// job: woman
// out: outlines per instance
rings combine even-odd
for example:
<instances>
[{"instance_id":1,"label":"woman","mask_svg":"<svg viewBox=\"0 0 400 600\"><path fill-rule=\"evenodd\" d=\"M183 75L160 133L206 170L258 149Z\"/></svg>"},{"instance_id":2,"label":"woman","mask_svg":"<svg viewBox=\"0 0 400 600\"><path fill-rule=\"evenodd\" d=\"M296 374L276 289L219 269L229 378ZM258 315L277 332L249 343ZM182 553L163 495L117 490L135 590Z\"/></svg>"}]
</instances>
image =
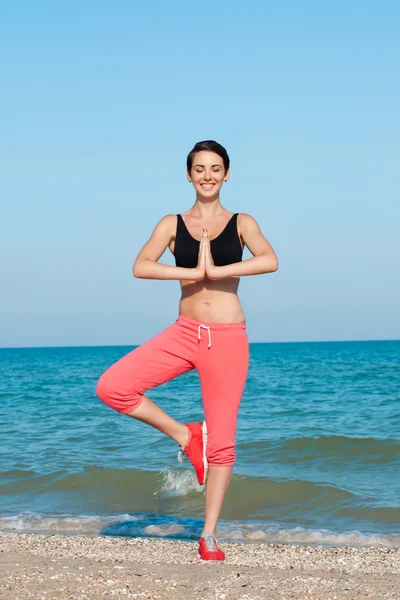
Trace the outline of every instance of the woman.
<instances>
[{"instance_id":1,"label":"woman","mask_svg":"<svg viewBox=\"0 0 400 600\"><path fill-rule=\"evenodd\" d=\"M240 276L261 274L276 271L279 265L274 250L262 234L256 221L248 214L231 213L220 204L220 189L230 176L230 160L225 148L213 140L196 143L187 158L187 177L197 193L194 205L181 215L168 214L161 219L137 257L133 269L134 277L167 280L179 280L182 292L177 321L153 338L131 352L108 369L99 380L97 390L98 397L113 409L153 426L175 440L194 467L200 484L206 483L205 519L199 545L199 556L205 560L222 560L226 557L217 545L216 528L223 502L231 477L235 454L236 420L248 370L248 344L244 314L237 293ZM205 417L204 423L179 423L154 404L144 392L195 368L199 372ZM168 246L175 258L176 266L168 266L157 262ZM248 247L253 257L242 262L243 245Z\"/></svg>"}]
</instances>

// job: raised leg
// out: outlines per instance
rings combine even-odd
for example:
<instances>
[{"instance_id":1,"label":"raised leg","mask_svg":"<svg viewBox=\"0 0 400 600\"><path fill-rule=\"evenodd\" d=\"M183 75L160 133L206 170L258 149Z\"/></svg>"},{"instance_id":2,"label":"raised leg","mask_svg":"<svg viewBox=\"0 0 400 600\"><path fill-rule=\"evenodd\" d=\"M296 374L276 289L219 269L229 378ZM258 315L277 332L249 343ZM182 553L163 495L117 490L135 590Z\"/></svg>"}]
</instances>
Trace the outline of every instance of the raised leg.
<instances>
[{"instance_id":1,"label":"raised leg","mask_svg":"<svg viewBox=\"0 0 400 600\"><path fill-rule=\"evenodd\" d=\"M188 428L183 424L178 422L160 408L146 396L143 395L140 405L132 412L126 414L157 429L170 437L183 447L188 443Z\"/></svg>"},{"instance_id":2,"label":"raised leg","mask_svg":"<svg viewBox=\"0 0 400 600\"><path fill-rule=\"evenodd\" d=\"M161 431L173 439L179 444L185 446L188 439L188 431L186 426L172 418L147 397L143 393L195 368L189 357L187 347L183 343L175 325L172 325L122 358L109 368L99 379L96 390L98 397L106 404L115 410L152 426Z\"/></svg>"}]
</instances>

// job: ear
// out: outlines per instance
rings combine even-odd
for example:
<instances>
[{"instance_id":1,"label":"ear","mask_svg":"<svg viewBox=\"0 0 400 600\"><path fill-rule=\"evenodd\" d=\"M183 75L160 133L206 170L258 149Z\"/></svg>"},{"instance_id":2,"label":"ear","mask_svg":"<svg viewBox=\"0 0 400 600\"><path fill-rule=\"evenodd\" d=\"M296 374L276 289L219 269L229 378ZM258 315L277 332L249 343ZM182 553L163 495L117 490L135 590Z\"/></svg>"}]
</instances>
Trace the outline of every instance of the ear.
<instances>
[{"instance_id":1,"label":"ear","mask_svg":"<svg viewBox=\"0 0 400 600\"><path fill-rule=\"evenodd\" d=\"M227 182L229 178L230 174L230 169L228 169L225 174L224 179L225 182Z\"/></svg>"},{"instance_id":2,"label":"ear","mask_svg":"<svg viewBox=\"0 0 400 600\"><path fill-rule=\"evenodd\" d=\"M193 181L191 179L190 173L188 172L186 172L186 175L189 182Z\"/></svg>"}]
</instances>

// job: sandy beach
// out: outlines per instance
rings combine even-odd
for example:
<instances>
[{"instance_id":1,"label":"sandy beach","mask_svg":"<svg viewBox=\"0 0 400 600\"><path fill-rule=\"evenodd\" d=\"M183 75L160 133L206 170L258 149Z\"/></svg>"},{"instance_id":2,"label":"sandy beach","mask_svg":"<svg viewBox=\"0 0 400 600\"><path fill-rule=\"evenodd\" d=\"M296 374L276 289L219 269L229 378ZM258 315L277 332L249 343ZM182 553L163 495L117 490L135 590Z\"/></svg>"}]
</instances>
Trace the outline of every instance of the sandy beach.
<instances>
[{"instance_id":1,"label":"sandy beach","mask_svg":"<svg viewBox=\"0 0 400 600\"><path fill-rule=\"evenodd\" d=\"M204 563L197 558L197 544L186 542L93 536L73 536L2 533L0 539L1 599L42 599L131 598L210 600L306 599L311 600L378 599L383 598L400 599L400 548L353 548L349 547L331 548L277 544L223 544L228 559L223 563Z\"/></svg>"}]
</instances>

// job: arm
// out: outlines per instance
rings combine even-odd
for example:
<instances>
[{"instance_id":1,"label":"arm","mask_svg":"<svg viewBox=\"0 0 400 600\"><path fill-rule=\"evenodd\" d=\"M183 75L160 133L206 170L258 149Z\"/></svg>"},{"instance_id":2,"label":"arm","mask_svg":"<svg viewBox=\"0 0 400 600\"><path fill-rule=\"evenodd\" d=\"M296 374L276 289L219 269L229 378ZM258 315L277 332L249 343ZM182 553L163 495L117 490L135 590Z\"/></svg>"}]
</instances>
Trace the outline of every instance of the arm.
<instances>
[{"instance_id":1,"label":"arm","mask_svg":"<svg viewBox=\"0 0 400 600\"><path fill-rule=\"evenodd\" d=\"M245 244L253 255L254 257L243 261L219 267L212 265L207 260L206 267L206 274L209 279L220 279L248 275L253 275L273 272L278 269L278 259L271 245L261 232L257 222L254 218L247 214L240 214L240 230L241 236ZM212 255L209 252L208 256Z\"/></svg>"},{"instance_id":2,"label":"arm","mask_svg":"<svg viewBox=\"0 0 400 600\"><path fill-rule=\"evenodd\" d=\"M188 268L165 265L157 262L171 242L176 224L176 215L165 215L157 224L150 238L140 251L133 266L133 273L135 277L148 279L171 280L196 280L203 279L205 275L205 264L202 268L200 257L204 256L204 252L199 252L199 265L195 268Z\"/></svg>"}]
</instances>

